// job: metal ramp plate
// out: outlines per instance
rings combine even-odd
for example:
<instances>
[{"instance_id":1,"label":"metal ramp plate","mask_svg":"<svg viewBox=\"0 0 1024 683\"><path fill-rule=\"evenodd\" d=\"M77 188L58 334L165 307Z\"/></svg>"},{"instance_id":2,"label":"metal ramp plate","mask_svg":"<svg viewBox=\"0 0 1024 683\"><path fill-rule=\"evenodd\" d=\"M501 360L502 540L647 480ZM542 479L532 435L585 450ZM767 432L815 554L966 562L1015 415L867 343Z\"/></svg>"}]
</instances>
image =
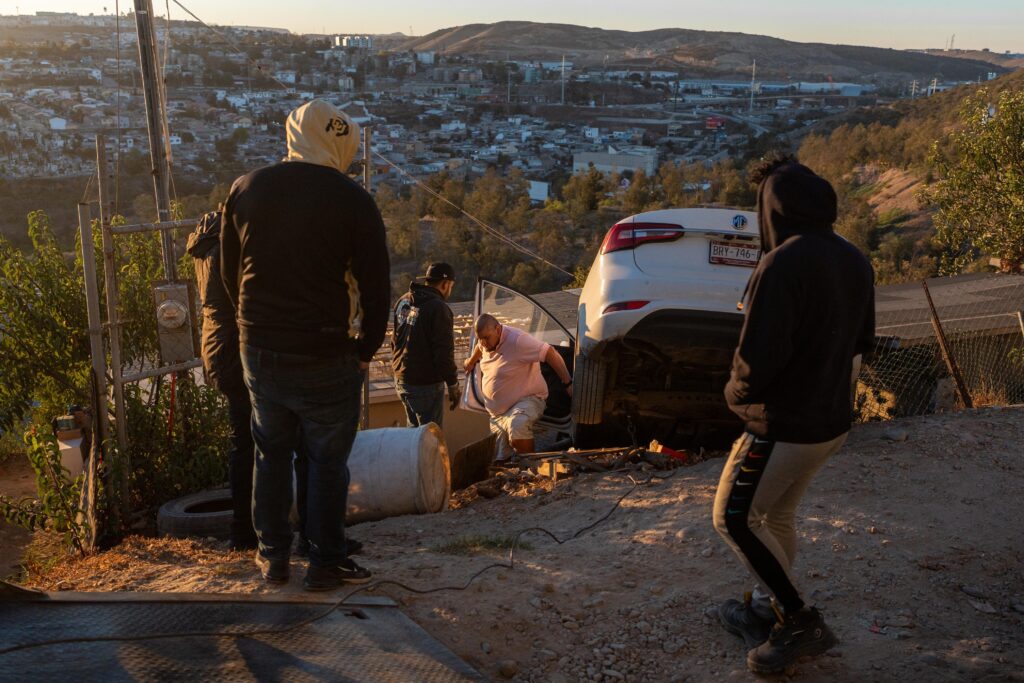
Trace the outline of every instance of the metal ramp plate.
<instances>
[{"instance_id":1,"label":"metal ramp plate","mask_svg":"<svg viewBox=\"0 0 1024 683\"><path fill-rule=\"evenodd\" d=\"M0 654L0 681L74 680L79 681L315 681L411 683L481 681L486 679L398 610L389 599L369 597L348 602L318 621L284 633L227 638L204 636L178 637L156 640L65 643ZM47 640L215 631L242 633L284 627L325 612L332 602L300 595L219 595L131 593L53 593L5 600L0 592L0 649Z\"/></svg>"}]
</instances>

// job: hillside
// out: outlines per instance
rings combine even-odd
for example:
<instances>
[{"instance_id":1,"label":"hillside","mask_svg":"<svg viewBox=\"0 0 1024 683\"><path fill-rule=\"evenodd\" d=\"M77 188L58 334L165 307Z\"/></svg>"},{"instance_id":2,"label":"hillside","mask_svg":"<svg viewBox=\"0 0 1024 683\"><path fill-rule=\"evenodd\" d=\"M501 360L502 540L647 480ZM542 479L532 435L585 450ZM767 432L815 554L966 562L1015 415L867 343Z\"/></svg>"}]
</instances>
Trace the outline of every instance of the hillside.
<instances>
[{"instance_id":1,"label":"hillside","mask_svg":"<svg viewBox=\"0 0 1024 683\"><path fill-rule=\"evenodd\" d=\"M560 547L542 534L525 535L513 570L490 570L466 589L419 596L387 587L407 615L494 681L511 678L522 683L585 681L758 681L746 671L743 643L726 633L706 611L749 588L749 578L712 528L709 514L723 459L715 458L634 488L623 473L579 476L555 484L525 475L501 477L491 486L494 499L457 500L458 508L437 515L399 517L352 527L352 535L367 543L363 562L380 577L422 588L460 584L486 565L508 559L498 549L519 529L542 525L563 538L601 519L623 495L622 505L604 523ZM1019 409L989 409L856 426L843 450L818 475L798 513L800 545L795 571L809 599L822 609L841 642L829 655L797 666L792 679L803 683L841 681L1024 681L1020 633L1024 625L1023 516L1006 513L1007 504L1024 496L1024 463L1019 445L1024 435L1024 413ZM109 551L61 563L25 582L30 586L50 590L298 593L304 566L295 560L291 583L278 589L261 583L249 553L230 553L215 543L136 537ZM645 483L650 475L633 471L632 476Z\"/></svg>"},{"instance_id":2,"label":"hillside","mask_svg":"<svg viewBox=\"0 0 1024 683\"><path fill-rule=\"evenodd\" d=\"M428 35L411 39L402 45L403 49L526 59L557 59L564 55L578 65L605 64L619 66L630 65L664 69L677 69L689 76L732 76L749 72L752 61L757 59L759 75L764 78L825 79L830 75L836 80L865 80L883 83L911 79L972 80L989 71L1003 72L1009 69L982 60L928 53L856 46L793 42L767 36L671 28L635 32L560 24L506 21L492 24L474 24L442 29Z\"/></svg>"},{"instance_id":3,"label":"hillside","mask_svg":"<svg viewBox=\"0 0 1024 683\"><path fill-rule=\"evenodd\" d=\"M933 49L923 51L928 54L990 63L1002 67L1009 69L1019 69L1024 68L1024 58L1019 56L1007 55L986 50L953 50L949 51Z\"/></svg>"}]
</instances>

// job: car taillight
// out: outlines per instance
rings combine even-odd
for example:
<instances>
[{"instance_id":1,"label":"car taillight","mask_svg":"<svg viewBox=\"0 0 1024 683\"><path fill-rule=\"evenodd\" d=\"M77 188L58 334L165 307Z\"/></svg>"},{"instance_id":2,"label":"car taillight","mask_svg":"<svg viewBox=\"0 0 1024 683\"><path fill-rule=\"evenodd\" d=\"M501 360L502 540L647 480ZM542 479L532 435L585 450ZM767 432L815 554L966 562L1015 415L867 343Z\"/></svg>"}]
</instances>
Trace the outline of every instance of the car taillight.
<instances>
[{"instance_id":1,"label":"car taillight","mask_svg":"<svg viewBox=\"0 0 1024 683\"><path fill-rule=\"evenodd\" d=\"M647 305L651 301L641 300L634 301L620 302L609 305L604 309L603 314L613 312L639 309Z\"/></svg>"},{"instance_id":2,"label":"car taillight","mask_svg":"<svg viewBox=\"0 0 1024 683\"><path fill-rule=\"evenodd\" d=\"M622 250L633 249L647 243L673 241L683 236L685 232L682 226L671 224L647 223L620 223L613 226L607 234L602 244L600 253L605 254Z\"/></svg>"}]
</instances>

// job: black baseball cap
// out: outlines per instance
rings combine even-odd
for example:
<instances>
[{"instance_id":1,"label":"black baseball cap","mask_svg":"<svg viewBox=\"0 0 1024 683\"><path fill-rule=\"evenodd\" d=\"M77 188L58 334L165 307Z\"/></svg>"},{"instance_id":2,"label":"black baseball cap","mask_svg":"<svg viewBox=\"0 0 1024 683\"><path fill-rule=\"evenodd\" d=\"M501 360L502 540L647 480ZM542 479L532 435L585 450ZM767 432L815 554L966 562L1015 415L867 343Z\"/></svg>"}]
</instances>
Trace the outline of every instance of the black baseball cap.
<instances>
[{"instance_id":1,"label":"black baseball cap","mask_svg":"<svg viewBox=\"0 0 1024 683\"><path fill-rule=\"evenodd\" d=\"M455 281L455 272L453 267L449 264L441 262L436 262L430 264L427 268L423 279L429 281L448 280Z\"/></svg>"}]
</instances>

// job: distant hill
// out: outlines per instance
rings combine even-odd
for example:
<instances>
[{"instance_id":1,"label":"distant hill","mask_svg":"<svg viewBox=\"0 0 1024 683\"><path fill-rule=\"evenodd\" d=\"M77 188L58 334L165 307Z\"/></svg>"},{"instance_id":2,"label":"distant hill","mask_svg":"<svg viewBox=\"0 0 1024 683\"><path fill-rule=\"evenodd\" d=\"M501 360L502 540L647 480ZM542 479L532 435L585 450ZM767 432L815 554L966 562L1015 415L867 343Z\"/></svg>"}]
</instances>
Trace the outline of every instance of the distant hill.
<instances>
[{"instance_id":1,"label":"distant hill","mask_svg":"<svg viewBox=\"0 0 1024 683\"><path fill-rule=\"evenodd\" d=\"M564 55L578 65L640 66L655 69L679 70L686 76L711 77L749 76L751 63L756 58L758 76L767 79L824 80L831 76L835 81L850 80L884 83L912 79L973 80L989 71L1005 72L1012 69L986 60L930 53L856 46L793 42L767 36L673 28L634 32L561 24L506 21L490 24L474 24L442 29L425 36L412 38L402 45L402 49L518 59L557 59Z\"/></svg>"},{"instance_id":2,"label":"distant hill","mask_svg":"<svg viewBox=\"0 0 1024 683\"><path fill-rule=\"evenodd\" d=\"M984 62L1010 69L1019 69L1024 68L1024 58L992 52L987 50L953 50L949 51L933 49L923 51L928 54Z\"/></svg>"}]
</instances>

